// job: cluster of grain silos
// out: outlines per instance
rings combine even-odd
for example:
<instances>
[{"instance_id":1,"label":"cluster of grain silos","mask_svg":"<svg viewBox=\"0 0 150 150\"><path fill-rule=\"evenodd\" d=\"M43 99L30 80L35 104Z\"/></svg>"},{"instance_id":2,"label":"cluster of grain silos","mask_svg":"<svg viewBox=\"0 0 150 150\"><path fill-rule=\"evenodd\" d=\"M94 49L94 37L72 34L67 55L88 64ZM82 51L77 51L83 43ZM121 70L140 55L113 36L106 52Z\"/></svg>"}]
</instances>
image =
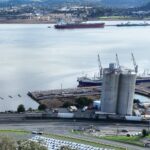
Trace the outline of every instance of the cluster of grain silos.
<instances>
[{"instance_id":1,"label":"cluster of grain silos","mask_svg":"<svg viewBox=\"0 0 150 150\"><path fill-rule=\"evenodd\" d=\"M111 64L110 63L109 68L104 69L103 78L102 99L101 97L101 110L102 112L111 113L122 115L132 115L133 104L134 92L135 88L136 74L130 71L126 70L126 71L115 68L115 64Z\"/></svg>"}]
</instances>

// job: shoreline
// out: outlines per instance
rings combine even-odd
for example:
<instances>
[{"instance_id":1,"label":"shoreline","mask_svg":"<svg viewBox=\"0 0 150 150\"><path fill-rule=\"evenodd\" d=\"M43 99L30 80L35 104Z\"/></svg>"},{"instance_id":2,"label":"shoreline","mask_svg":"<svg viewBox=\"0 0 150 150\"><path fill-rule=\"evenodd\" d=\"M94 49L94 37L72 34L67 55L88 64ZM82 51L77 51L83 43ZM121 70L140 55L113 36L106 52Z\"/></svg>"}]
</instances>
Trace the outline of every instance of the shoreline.
<instances>
[{"instance_id":1,"label":"shoreline","mask_svg":"<svg viewBox=\"0 0 150 150\"><path fill-rule=\"evenodd\" d=\"M55 24L58 22L54 21L45 21L31 20L21 20L17 19L5 20L6 19L2 20L0 18L0 24ZM93 19L90 19L86 21L82 21L82 22L95 21L150 21L150 19L140 19L134 18L136 19L126 18L122 19L124 18L98 18L100 19L96 18L91 18Z\"/></svg>"}]
</instances>

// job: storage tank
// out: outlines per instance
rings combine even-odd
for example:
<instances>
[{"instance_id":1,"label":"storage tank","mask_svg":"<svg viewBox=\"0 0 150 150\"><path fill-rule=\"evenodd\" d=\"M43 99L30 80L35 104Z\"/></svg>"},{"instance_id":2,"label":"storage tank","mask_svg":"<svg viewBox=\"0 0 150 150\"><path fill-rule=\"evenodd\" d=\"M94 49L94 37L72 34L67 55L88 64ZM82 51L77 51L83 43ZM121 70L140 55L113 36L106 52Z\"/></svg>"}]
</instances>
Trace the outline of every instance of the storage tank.
<instances>
[{"instance_id":1,"label":"storage tank","mask_svg":"<svg viewBox=\"0 0 150 150\"><path fill-rule=\"evenodd\" d=\"M136 75L135 73L124 73L124 72L120 74L119 84L118 97L117 113L121 115L132 115L133 107L133 102L135 89Z\"/></svg>"},{"instance_id":2,"label":"storage tank","mask_svg":"<svg viewBox=\"0 0 150 150\"><path fill-rule=\"evenodd\" d=\"M116 113L117 109L117 100L118 92L119 78L119 74L115 68L113 64L110 64L109 68L108 69L104 69L103 80L102 91L101 106L101 110L102 112L111 113Z\"/></svg>"}]
</instances>

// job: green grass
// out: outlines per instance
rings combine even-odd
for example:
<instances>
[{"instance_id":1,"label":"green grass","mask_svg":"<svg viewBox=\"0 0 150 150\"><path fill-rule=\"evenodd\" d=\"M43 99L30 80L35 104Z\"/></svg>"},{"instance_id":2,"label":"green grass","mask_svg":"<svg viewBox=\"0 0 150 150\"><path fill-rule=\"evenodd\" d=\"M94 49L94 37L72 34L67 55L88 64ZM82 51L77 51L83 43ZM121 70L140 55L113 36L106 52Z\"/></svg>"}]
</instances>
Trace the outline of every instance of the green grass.
<instances>
[{"instance_id":1,"label":"green grass","mask_svg":"<svg viewBox=\"0 0 150 150\"><path fill-rule=\"evenodd\" d=\"M31 133L31 132L23 130L0 130L0 133L14 133L23 134L27 134Z\"/></svg>"},{"instance_id":2,"label":"green grass","mask_svg":"<svg viewBox=\"0 0 150 150\"><path fill-rule=\"evenodd\" d=\"M138 146L144 147L144 145L140 140L144 137L140 136L134 136L130 137L124 136L104 136L106 137L102 137L102 139L110 140L119 142L124 143L125 143Z\"/></svg>"}]
</instances>

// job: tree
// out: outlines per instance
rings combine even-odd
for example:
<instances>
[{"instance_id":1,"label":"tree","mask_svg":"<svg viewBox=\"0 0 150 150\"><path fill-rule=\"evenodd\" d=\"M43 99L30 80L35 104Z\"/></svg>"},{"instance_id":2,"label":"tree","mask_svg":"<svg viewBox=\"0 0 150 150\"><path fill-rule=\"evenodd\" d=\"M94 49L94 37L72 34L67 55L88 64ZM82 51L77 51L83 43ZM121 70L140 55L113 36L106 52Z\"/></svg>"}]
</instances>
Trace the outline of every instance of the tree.
<instances>
[{"instance_id":1,"label":"tree","mask_svg":"<svg viewBox=\"0 0 150 150\"><path fill-rule=\"evenodd\" d=\"M142 130L142 135L143 137L148 136L148 131L145 129Z\"/></svg>"},{"instance_id":2,"label":"tree","mask_svg":"<svg viewBox=\"0 0 150 150\"><path fill-rule=\"evenodd\" d=\"M45 104L40 104L38 108L38 110L45 110L47 108Z\"/></svg>"},{"instance_id":3,"label":"tree","mask_svg":"<svg viewBox=\"0 0 150 150\"><path fill-rule=\"evenodd\" d=\"M39 143L38 143L31 141L19 141L18 144L18 150L48 150L47 147L44 146Z\"/></svg>"},{"instance_id":4,"label":"tree","mask_svg":"<svg viewBox=\"0 0 150 150\"><path fill-rule=\"evenodd\" d=\"M92 99L85 97L79 97L81 98L77 98L76 101L77 106L81 108L85 106L88 106L93 103Z\"/></svg>"},{"instance_id":5,"label":"tree","mask_svg":"<svg viewBox=\"0 0 150 150\"><path fill-rule=\"evenodd\" d=\"M73 105L73 103L68 101L67 101L65 102L64 102L63 106L64 108L68 108L68 107Z\"/></svg>"},{"instance_id":6,"label":"tree","mask_svg":"<svg viewBox=\"0 0 150 150\"><path fill-rule=\"evenodd\" d=\"M31 112L34 110L31 108L31 107L27 110Z\"/></svg>"},{"instance_id":7,"label":"tree","mask_svg":"<svg viewBox=\"0 0 150 150\"><path fill-rule=\"evenodd\" d=\"M7 137L0 137L0 150L16 150L16 143L11 139Z\"/></svg>"},{"instance_id":8,"label":"tree","mask_svg":"<svg viewBox=\"0 0 150 150\"><path fill-rule=\"evenodd\" d=\"M18 106L17 111L18 113L23 112L25 112L25 108L23 104L22 104Z\"/></svg>"}]
</instances>

